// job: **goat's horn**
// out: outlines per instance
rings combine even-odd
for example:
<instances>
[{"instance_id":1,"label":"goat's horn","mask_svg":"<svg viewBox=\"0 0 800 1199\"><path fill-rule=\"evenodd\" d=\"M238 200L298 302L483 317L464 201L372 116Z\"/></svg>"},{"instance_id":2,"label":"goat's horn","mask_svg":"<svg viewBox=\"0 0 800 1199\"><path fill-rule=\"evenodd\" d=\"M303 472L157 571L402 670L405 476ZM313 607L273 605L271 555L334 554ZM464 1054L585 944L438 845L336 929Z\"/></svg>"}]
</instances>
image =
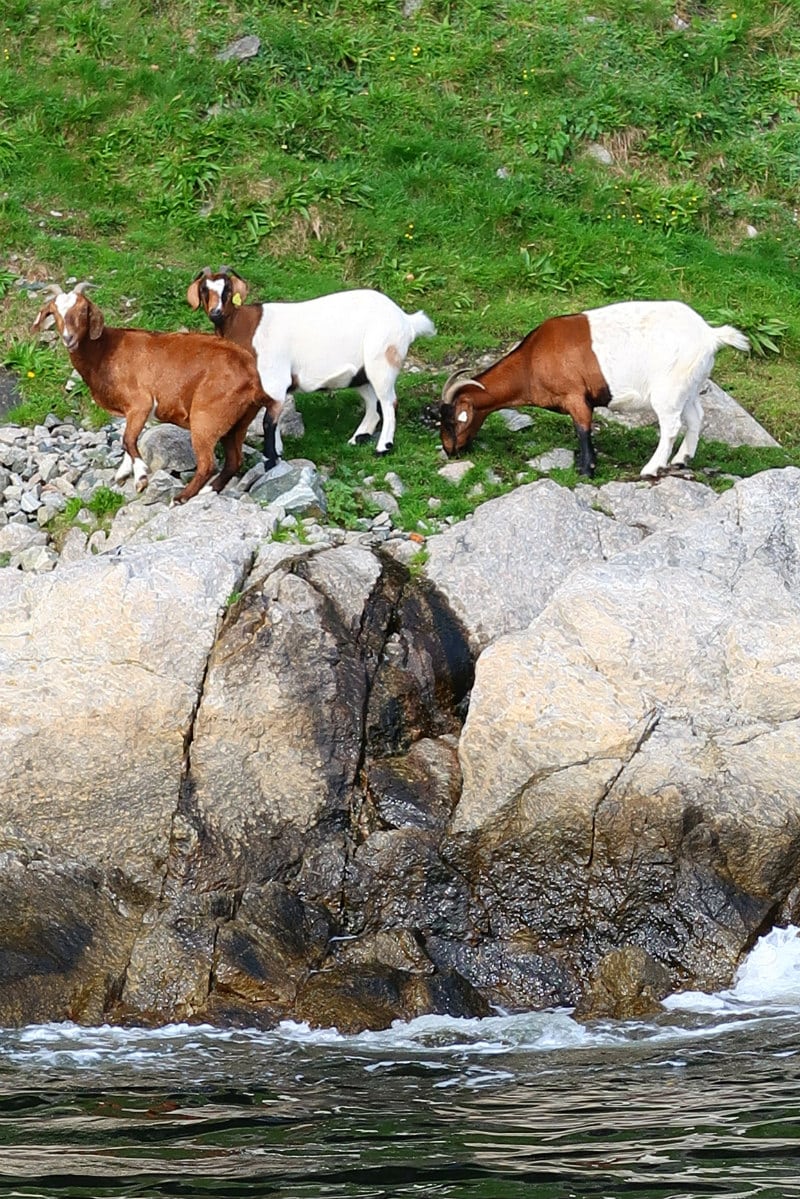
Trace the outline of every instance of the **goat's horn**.
<instances>
[{"instance_id":1,"label":"goat's horn","mask_svg":"<svg viewBox=\"0 0 800 1199\"><path fill-rule=\"evenodd\" d=\"M444 384L442 392L442 403L450 403L461 389L469 384L474 385L485 391L485 386L470 376L470 371L461 369L450 376Z\"/></svg>"},{"instance_id":2,"label":"goat's horn","mask_svg":"<svg viewBox=\"0 0 800 1199\"><path fill-rule=\"evenodd\" d=\"M46 285L42 290L42 294L46 296L52 296L54 297L63 294L63 290L58 283L53 282Z\"/></svg>"},{"instance_id":3,"label":"goat's horn","mask_svg":"<svg viewBox=\"0 0 800 1199\"><path fill-rule=\"evenodd\" d=\"M75 284L72 290L79 294L83 294L87 288L96 288L100 285L87 280L83 280Z\"/></svg>"}]
</instances>

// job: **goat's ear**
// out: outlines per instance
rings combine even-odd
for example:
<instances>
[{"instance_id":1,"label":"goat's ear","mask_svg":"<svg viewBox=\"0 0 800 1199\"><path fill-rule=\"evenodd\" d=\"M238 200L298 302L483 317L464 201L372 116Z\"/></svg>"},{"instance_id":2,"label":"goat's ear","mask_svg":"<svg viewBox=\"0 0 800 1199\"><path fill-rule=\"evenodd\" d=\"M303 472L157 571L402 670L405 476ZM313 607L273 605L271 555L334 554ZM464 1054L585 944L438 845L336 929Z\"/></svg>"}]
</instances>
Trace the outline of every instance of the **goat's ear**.
<instances>
[{"instance_id":1,"label":"goat's ear","mask_svg":"<svg viewBox=\"0 0 800 1199\"><path fill-rule=\"evenodd\" d=\"M197 274L187 290L187 301L192 309L196 310L200 305L199 286L201 280L210 276L212 273L210 266L204 266L201 271Z\"/></svg>"},{"instance_id":2,"label":"goat's ear","mask_svg":"<svg viewBox=\"0 0 800 1199\"><path fill-rule=\"evenodd\" d=\"M248 293L248 287L244 280L234 272L229 272L229 276L232 290L234 297L239 296L240 303L245 300Z\"/></svg>"},{"instance_id":3,"label":"goat's ear","mask_svg":"<svg viewBox=\"0 0 800 1199\"><path fill-rule=\"evenodd\" d=\"M200 306L199 287L200 279L203 277L202 272L190 285L186 294L187 301L190 307L195 310Z\"/></svg>"},{"instance_id":4,"label":"goat's ear","mask_svg":"<svg viewBox=\"0 0 800 1199\"><path fill-rule=\"evenodd\" d=\"M104 326L104 318L100 309L89 301L89 335L91 340L97 340L103 332Z\"/></svg>"},{"instance_id":5,"label":"goat's ear","mask_svg":"<svg viewBox=\"0 0 800 1199\"><path fill-rule=\"evenodd\" d=\"M42 306L31 327L33 331L37 331L42 325L42 323L45 319L54 317L55 310L53 301L51 300Z\"/></svg>"}]
</instances>

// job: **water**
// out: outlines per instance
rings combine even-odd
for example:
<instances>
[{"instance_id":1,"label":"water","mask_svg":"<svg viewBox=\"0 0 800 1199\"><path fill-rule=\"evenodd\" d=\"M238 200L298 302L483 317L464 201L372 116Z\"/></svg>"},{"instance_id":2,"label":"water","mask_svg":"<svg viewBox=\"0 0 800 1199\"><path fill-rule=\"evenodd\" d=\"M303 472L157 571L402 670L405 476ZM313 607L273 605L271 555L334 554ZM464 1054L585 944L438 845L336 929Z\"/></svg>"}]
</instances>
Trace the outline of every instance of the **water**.
<instances>
[{"instance_id":1,"label":"water","mask_svg":"<svg viewBox=\"0 0 800 1199\"><path fill-rule=\"evenodd\" d=\"M578 1025L564 1011L468 1021L429 1017L382 1032L346 1037L287 1024L270 1034L181 1026L152 1031L50 1025L0 1033L0 1195L53 1197L252 1196L286 1199L439 1199L570 1199L574 1197L680 1199L697 1196L800 1197L800 939L792 929L775 931L756 945L732 990L714 996L676 995L656 1021Z\"/></svg>"}]
</instances>

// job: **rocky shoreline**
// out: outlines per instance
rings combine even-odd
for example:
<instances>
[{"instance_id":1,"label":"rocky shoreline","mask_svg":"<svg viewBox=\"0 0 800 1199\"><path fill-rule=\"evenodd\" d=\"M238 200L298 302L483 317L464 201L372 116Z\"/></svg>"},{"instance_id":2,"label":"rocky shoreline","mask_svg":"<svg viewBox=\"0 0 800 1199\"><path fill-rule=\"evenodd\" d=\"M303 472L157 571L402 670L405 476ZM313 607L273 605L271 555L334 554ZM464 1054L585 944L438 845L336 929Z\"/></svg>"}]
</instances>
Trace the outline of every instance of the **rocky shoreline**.
<instances>
[{"instance_id":1,"label":"rocky shoreline","mask_svg":"<svg viewBox=\"0 0 800 1199\"><path fill-rule=\"evenodd\" d=\"M177 510L165 501L181 481L155 468L148 491L107 518L105 528L32 545L49 561L0 572L0 946L0 1020L7 1024L70 1018L81 1022L199 1020L267 1025L285 1017L347 1029L377 1027L431 1010L473 1016L492 1010L576 1004L583 1016L640 1012L677 987L713 989L729 982L742 953L770 924L797 918L800 805L792 765L800 751L800 471L789 467L740 481L722 496L689 478L566 489L545 478L480 506L471 518L427 539L424 564L406 565L420 547L383 520L354 533L325 526L311 463L286 466L283 498L257 501L252 488L269 482L256 467L247 492L199 496ZM4 469L15 476L0 536L51 536L39 514L109 483L119 440L106 429L62 453L63 424L42 431L3 431ZM294 517L284 497L299 489L316 514ZM274 540L282 521L305 521L302 538ZM50 455L69 468L46 477Z\"/></svg>"}]
</instances>

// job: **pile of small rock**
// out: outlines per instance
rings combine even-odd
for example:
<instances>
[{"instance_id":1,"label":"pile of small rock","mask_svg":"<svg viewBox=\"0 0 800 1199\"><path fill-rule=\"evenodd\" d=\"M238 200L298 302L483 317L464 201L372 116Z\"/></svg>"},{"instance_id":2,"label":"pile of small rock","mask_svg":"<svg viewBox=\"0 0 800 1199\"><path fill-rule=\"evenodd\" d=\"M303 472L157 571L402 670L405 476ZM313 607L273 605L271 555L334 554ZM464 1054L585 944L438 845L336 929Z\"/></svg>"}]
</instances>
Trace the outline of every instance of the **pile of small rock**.
<instances>
[{"instance_id":1,"label":"pile of small rock","mask_svg":"<svg viewBox=\"0 0 800 1199\"><path fill-rule=\"evenodd\" d=\"M97 430L86 429L52 415L34 428L12 425L0 426L0 565L35 572L51 570L60 562L73 561L87 553L99 553L110 544L106 524L89 506L100 487L120 492L127 506L169 505L195 471L189 433L170 425L155 425L143 432L138 445L149 469L147 489L137 496L132 478L119 485L114 478L123 456L121 421L112 422ZM274 528L310 544L335 544L343 532L324 523L327 507L323 480L313 463L302 459L283 461L268 472L257 448L261 432L254 426L249 436L254 464L226 486L224 496L259 505L274 517ZM370 493L374 504L382 509L374 519L362 521L361 535L374 542L406 536L393 529L392 516L397 510L396 501L390 494ZM70 504L69 516L61 516Z\"/></svg>"}]
</instances>

